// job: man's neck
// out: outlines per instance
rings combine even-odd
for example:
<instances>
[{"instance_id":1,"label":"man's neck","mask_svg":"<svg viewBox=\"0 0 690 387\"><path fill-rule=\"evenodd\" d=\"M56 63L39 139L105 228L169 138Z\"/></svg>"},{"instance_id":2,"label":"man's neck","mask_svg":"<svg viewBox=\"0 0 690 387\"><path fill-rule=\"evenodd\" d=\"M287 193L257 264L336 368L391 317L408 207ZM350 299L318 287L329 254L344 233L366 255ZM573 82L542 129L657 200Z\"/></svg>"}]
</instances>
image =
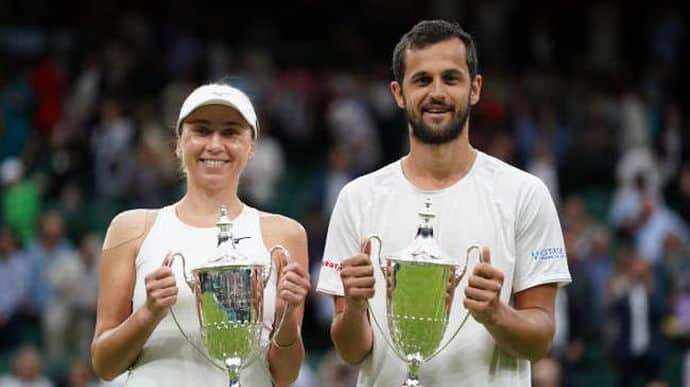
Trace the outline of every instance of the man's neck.
<instances>
[{"instance_id":1,"label":"man's neck","mask_svg":"<svg viewBox=\"0 0 690 387\"><path fill-rule=\"evenodd\" d=\"M449 187L467 175L475 161L478 152L468 143L467 128L457 138L445 144L426 144L422 143L410 134L410 153L402 158L402 167L405 177L415 186L424 190L439 190Z\"/></svg>"}]
</instances>

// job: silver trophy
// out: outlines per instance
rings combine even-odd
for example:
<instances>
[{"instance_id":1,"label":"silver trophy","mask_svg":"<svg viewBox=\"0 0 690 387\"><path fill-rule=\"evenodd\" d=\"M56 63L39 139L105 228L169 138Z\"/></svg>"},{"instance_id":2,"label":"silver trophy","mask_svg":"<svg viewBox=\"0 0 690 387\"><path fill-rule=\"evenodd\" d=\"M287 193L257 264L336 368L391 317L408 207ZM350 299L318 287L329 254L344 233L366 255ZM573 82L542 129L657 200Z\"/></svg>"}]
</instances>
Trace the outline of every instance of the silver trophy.
<instances>
[{"instance_id":1,"label":"silver trophy","mask_svg":"<svg viewBox=\"0 0 690 387\"><path fill-rule=\"evenodd\" d=\"M195 297L202 340L206 352L197 347L181 327L171 307L171 313L176 325L189 344L214 365L228 372L230 387L240 387L239 375L241 370L249 365L265 351L270 342L262 343L264 289L273 270L273 252L282 251L289 260L289 252L279 244L270 250L271 262L267 264L246 256L237 249L231 232L232 224L228 219L225 207L221 207L221 216L216 224L218 228L218 242L215 256L187 271L185 257L180 253L173 254L173 258L182 259L185 280ZM283 324L288 305L286 304L280 321L273 336L277 335ZM218 365L213 359L221 362L223 366Z\"/></svg>"},{"instance_id":2,"label":"silver trophy","mask_svg":"<svg viewBox=\"0 0 690 387\"><path fill-rule=\"evenodd\" d=\"M441 345L447 328L455 291L466 272L470 253L478 249L480 261L483 261L480 245L470 245L465 252L464 264L460 264L459 260L452 260L442 251L434 238L434 231L431 221L435 216L431 209L431 199L426 199L425 208L418 212L421 219L415 238L405 249L382 260L380 255L381 239L375 234L368 239L378 241L378 261L387 285L386 298L386 315L390 336L389 340L375 316L370 304L370 314L391 349L407 364L408 372L402 387L422 387L417 374L421 364L433 358L445 348L456 336L467 320L470 312L466 312L455 331L445 344Z\"/></svg>"}]
</instances>

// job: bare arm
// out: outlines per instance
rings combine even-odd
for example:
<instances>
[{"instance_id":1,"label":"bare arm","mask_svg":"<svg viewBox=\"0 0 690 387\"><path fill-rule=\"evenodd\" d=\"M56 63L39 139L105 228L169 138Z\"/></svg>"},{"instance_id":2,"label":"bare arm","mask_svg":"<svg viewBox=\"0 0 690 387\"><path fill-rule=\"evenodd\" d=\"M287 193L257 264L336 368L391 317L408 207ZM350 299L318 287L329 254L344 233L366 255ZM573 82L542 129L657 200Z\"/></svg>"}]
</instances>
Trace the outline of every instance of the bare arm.
<instances>
[{"instance_id":1,"label":"bare arm","mask_svg":"<svg viewBox=\"0 0 690 387\"><path fill-rule=\"evenodd\" d=\"M503 282L503 274L488 263L482 263L477 265L465 291L466 296L464 304L476 320L483 324L491 334L499 347L508 354L534 361L546 355L550 349L555 329L554 314L554 307L556 292L556 284L546 284L527 289L514 295L514 308L500 301L500 292ZM490 257L488 248L484 248L484 257Z\"/></svg>"},{"instance_id":2,"label":"bare arm","mask_svg":"<svg viewBox=\"0 0 690 387\"><path fill-rule=\"evenodd\" d=\"M502 303L498 309L494 323L489 323L485 325L496 341L500 348L509 354L535 361L547 355L551 347L555 328L553 307L556 291L556 284L549 284L534 287L515 294L515 308L511 307Z\"/></svg>"},{"instance_id":3,"label":"bare arm","mask_svg":"<svg viewBox=\"0 0 690 387\"><path fill-rule=\"evenodd\" d=\"M147 276L147 303L133 313L131 302L135 280L134 260L146 230L146 213L142 211L132 211L121 215L114 219L108 231L101 259L100 276L100 285L98 301L96 326L91 349L93 367L99 377L110 380L122 373L135 361L146 341L159 322L164 317L168 307L175 302L177 290L172 272L166 265L168 258L162 267Z\"/></svg>"},{"instance_id":4,"label":"bare arm","mask_svg":"<svg viewBox=\"0 0 690 387\"><path fill-rule=\"evenodd\" d=\"M373 332L368 317L366 305L348 304L347 298L335 296L335 313L331 328L331 337L337 351L343 359L349 364L356 365L360 364L371 351L373 347Z\"/></svg>"},{"instance_id":5,"label":"bare arm","mask_svg":"<svg viewBox=\"0 0 690 387\"><path fill-rule=\"evenodd\" d=\"M331 327L331 337L337 351L346 362L355 365L360 364L371 351L373 346L373 333L368 316L367 305L367 300L375 295L375 281L373 273L373 267L368 256L370 247L368 243L363 253L347 259L342 262L341 278L346 297L335 297L335 314Z\"/></svg>"},{"instance_id":6,"label":"bare arm","mask_svg":"<svg viewBox=\"0 0 690 387\"><path fill-rule=\"evenodd\" d=\"M310 287L306 231L300 224L288 218L271 215L262 217L262 227L269 248L277 244L281 244L289 251L292 262L288 262L282 254L276 253L274 258L279 258L280 273L277 282L276 316L273 326L275 331L283 313L285 303L289 304L283 327L272 340L278 345L271 344L267 356L272 378L277 386L286 386L295 381L299 375L299 371L304 358L304 349L301 337L301 328L304 310L304 303Z\"/></svg>"}]
</instances>

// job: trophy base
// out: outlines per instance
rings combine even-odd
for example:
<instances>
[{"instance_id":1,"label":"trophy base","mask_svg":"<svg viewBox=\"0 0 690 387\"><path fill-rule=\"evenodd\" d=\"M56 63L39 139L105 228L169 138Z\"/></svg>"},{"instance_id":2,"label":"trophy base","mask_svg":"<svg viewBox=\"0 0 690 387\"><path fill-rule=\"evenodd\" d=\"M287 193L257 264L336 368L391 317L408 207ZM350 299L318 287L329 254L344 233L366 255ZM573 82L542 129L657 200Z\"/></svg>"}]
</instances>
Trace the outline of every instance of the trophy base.
<instances>
[{"instance_id":1,"label":"trophy base","mask_svg":"<svg viewBox=\"0 0 690 387\"><path fill-rule=\"evenodd\" d=\"M229 387L241 387L240 381L240 377L241 361L238 357L232 357L225 359L225 366L228 374L229 380Z\"/></svg>"},{"instance_id":2,"label":"trophy base","mask_svg":"<svg viewBox=\"0 0 690 387\"><path fill-rule=\"evenodd\" d=\"M423 358L420 353L415 353L406 355L408 366L408 370L406 378L404 382L401 387L423 387L418 377L419 368L423 360Z\"/></svg>"}]
</instances>

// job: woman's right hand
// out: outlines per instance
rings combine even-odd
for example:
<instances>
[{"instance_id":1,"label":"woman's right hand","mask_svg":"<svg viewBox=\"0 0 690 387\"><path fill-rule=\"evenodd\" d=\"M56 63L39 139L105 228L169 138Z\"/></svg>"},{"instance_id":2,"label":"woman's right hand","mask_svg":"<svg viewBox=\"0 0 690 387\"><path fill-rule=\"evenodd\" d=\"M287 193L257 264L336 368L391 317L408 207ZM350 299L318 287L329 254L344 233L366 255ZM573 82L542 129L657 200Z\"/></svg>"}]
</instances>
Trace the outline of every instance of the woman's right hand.
<instances>
[{"instance_id":1,"label":"woman's right hand","mask_svg":"<svg viewBox=\"0 0 690 387\"><path fill-rule=\"evenodd\" d=\"M145 276L145 286L147 297L145 306L150 312L153 317L158 320L163 318L171 306L176 303L178 290L174 273L171 268L173 261L172 254L168 253L165 257L161 266L157 269Z\"/></svg>"}]
</instances>

